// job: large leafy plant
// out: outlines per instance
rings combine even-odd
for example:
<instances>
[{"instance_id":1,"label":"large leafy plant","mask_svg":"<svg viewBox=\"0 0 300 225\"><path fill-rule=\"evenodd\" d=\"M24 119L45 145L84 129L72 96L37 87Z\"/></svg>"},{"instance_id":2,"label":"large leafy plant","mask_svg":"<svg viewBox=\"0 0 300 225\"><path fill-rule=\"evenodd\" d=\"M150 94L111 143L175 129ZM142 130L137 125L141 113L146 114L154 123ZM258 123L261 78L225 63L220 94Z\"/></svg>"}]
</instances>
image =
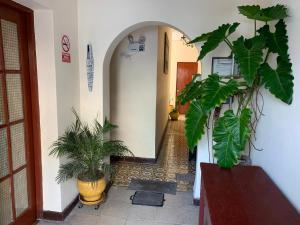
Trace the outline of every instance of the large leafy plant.
<instances>
[{"instance_id":1,"label":"large leafy plant","mask_svg":"<svg viewBox=\"0 0 300 225\"><path fill-rule=\"evenodd\" d=\"M261 8L256 6L242 6L238 7L240 13L254 21L255 32L253 37L249 38L241 36L232 42L231 35L235 32L240 23L224 24L220 26L214 31L200 35L189 43L202 43L200 54L197 60L202 60L207 54L217 48L222 42L226 43L231 52L231 56L236 60L240 70L240 77L237 78L234 73L226 79L222 78L216 74L211 74L205 79L200 81L195 79L186 86L179 97L179 101L184 105L187 101L191 103L186 115L186 123L185 128L189 148L193 149L204 133L206 124L210 117L210 115L215 109L221 107L230 98L236 98L237 106L224 112L221 117L217 118L214 124L213 135L213 139L214 143L213 148L215 157L219 166L224 168L228 168L232 167L238 163L242 153L245 149L246 144L251 138L251 134L255 133L255 129L262 109L258 107L257 96L260 95L260 88L264 87L270 91L275 97L287 104L292 104L293 88L293 83L292 66L288 52L288 40L286 26L284 19L288 16L286 7L282 5L278 5L266 8ZM277 64L274 69L270 64L271 53L277 58ZM257 26L257 21L262 21L264 24L260 27Z\"/></svg>"},{"instance_id":2,"label":"large leafy plant","mask_svg":"<svg viewBox=\"0 0 300 225\"><path fill-rule=\"evenodd\" d=\"M111 166L105 162L105 158L112 155L121 156L128 154L132 155L131 151L124 145L122 141L108 138L108 133L117 127L106 120L105 121L103 127L96 119L92 127L81 121L77 113L73 111L76 119L75 121L58 140L53 143L50 155L54 155L58 157L65 157L69 160L60 166L56 179L59 183L67 180L71 178L76 178L85 181L94 182L103 177L105 173L111 171Z\"/></svg>"}]
</instances>

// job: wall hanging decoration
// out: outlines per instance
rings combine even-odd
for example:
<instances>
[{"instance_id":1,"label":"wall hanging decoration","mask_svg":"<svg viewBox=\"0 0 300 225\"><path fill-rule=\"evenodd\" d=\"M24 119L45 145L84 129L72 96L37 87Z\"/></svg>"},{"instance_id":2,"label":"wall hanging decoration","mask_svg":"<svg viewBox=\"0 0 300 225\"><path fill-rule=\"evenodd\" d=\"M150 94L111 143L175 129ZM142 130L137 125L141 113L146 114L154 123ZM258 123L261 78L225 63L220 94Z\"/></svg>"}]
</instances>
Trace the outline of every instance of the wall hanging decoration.
<instances>
[{"instance_id":1,"label":"wall hanging decoration","mask_svg":"<svg viewBox=\"0 0 300 225\"><path fill-rule=\"evenodd\" d=\"M239 77L239 69L238 65L234 59L235 58L229 57L213 57L212 60L212 74L217 74L222 77L225 78Z\"/></svg>"},{"instance_id":2,"label":"wall hanging decoration","mask_svg":"<svg viewBox=\"0 0 300 225\"><path fill-rule=\"evenodd\" d=\"M169 70L169 40L167 34L168 33L165 33L164 40L164 63L163 72L166 74L168 74Z\"/></svg>"},{"instance_id":3,"label":"wall hanging decoration","mask_svg":"<svg viewBox=\"0 0 300 225\"><path fill-rule=\"evenodd\" d=\"M94 72L94 60L93 55L92 46L93 45L89 44L87 46L87 58L86 62L87 72L88 88L91 93L93 88Z\"/></svg>"}]
</instances>

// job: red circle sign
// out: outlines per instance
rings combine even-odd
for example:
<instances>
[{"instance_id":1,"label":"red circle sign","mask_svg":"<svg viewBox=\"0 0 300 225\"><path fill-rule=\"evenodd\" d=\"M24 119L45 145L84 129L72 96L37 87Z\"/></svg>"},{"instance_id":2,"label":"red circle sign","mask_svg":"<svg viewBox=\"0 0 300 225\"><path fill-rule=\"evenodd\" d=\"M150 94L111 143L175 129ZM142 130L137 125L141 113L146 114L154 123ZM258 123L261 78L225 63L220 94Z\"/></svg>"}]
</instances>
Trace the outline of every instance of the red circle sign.
<instances>
[{"instance_id":1,"label":"red circle sign","mask_svg":"<svg viewBox=\"0 0 300 225\"><path fill-rule=\"evenodd\" d=\"M62 48L64 52L69 52L70 48L70 44L69 37L67 35L63 35L61 42Z\"/></svg>"}]
</instances>

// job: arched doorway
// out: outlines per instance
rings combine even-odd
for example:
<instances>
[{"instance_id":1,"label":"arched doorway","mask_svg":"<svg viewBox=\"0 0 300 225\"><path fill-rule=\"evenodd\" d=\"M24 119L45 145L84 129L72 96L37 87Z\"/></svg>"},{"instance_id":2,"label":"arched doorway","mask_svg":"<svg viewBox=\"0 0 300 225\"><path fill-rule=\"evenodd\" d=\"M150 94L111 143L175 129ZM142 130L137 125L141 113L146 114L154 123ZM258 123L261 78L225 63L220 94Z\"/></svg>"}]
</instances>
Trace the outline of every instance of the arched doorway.
<instances>
[{"instance_id":1,"label":"arched doorway","mask_svg":"<svg viewBox=\"0 0 300 225\"><path fill-rule=\"evenodd\" d=\"M168 115L169 95L169 86L170 80L166 81L169 77L175 77L172 84L176 86L177 64L178 63L194 63L198 65L196 61L198 54L198 50L193 46L187 46L185 41L188 39L185 34L173 27L163 23L143 23L127 29L117 36L106 54L103 73L104 77L103 89L105 116L110 118L111 122L116 123L121 131L118 135L118 139L124 140L126 144L134 153L139 162L155 162L155 159L164 164L157 165L158 169L166 172L162 173L158 171L150 166L148 168L155 177L133 170L141 165L132 165L131 172L135 173L131 178L141 178L165 180L171 179L176 182L176 174L186 175L189 171L187 148L184 141L183 121L167 126ZM173 43L177 43L183 48L192 49L193 55L187 59L183 57L177 57L175 66L172 72L172 62L170 62L169 71L166 71L165 64L166 40L171 51ZM142 54L134 54L131 60L125 57L131 57L127 50L129 49L131 39L136 40L140 39L142 36L147 40L145 44L146 53ZM121 103L120 108L130 105L130 98L135 98L136 106L132 103L131 107L136 107L140 109L146 109L143 114L151 113L145 116L141 114L141 110L137 114L129 107L131 111L116 113L117 109L116 105ZM141 64L147 64L146 69L141 69L140 73L135 69L126 70L125 62L132 67L137 67ZM158 149L171 151L171 153L163 153L163 156L175 155L175 158L157 158L160 154ZM121 73L122 81L119 81L118 85L111 86L111 81L116 82L115 73ZM150 52L156 54L155 58L140 60L145 54ZM172 87L171 93L174 106L176 95L176 87ZM139 125L130 130L130 124L137 124L141 125L146 119L148 123L143 124L144 130ZM168 143L164 145L163 139L165 132L171 135L167 135ZM166 160L175 162L170 166L164 167ZM138 79L141 83L129 84L126 79L130 79L130 83ZM151 60L153 60L153 71L149 73ZM123 97L116 101L116 92L120 92L119 96ZM121 115L123 119L116 120L115 114ZM152 145L151 151L140 152ZM176 55L186 55L188 51L184 53L178 51ZM157 35L155 44L150 43L149 39L155 42L155 35ZM167 99L164 91L167 87L168 96ZM153 91L154 95L148 96L150 91ZM135 93L127 94L136 88ZM168 61L172 60L173 56L170 52L170 58ZM127 72L126 76L119 71ZM131 143L135 140L139 145ZM154 90L147 88L152 85ZM201 65L199 65L199 73L201 70ZM148 80L151 75L153 80ZM161 84L167 82L169 85ZM111 89L116 88L112 93ZM193 73L198 73L197 69ZM157 109L162 106L162 110ZM147 134L142 132L147 130ZM139 65L133 65L134 62ZM147 103L142 105L143 101ZM178 170L175 168L178 164ZM127 176L124 180L128 180ZM128 95L127 98L123 96ZM144 118L140 119L142 115ZM145 83L144 87L141 86Z\"/></svg>"},{"instance_id":2,"label":"arched doorway","mask_svg":"<svg viewBox=\"0 0 300 225\"><path fill-rule=\"evenodd\" d=\"M119 33L114 39L109 46L106 52L103 62L103 111L104 109L103 116L103 120L106 116L106 118L110 118L110 102L109 87L110 67L110 63L114 52L120 41L127 37L130 33L144 27L155 26L164 26L169 27L180 32L181 33L188 39L190 39L189 35L188 35L180 28L164 22L156 21L146 21L138 23L137 23L127 28Z\"/></svg>"}]
</instances>

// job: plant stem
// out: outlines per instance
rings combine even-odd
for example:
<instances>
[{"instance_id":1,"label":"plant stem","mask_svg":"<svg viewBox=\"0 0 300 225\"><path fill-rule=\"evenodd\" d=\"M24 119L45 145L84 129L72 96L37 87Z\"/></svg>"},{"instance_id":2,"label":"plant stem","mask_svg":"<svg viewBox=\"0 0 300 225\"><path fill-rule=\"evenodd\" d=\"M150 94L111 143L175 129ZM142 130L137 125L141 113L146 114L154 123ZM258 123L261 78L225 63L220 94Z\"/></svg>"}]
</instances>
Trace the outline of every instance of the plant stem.
<instances>
[{"instance_id":1,"label":"plant stem","mask_svg":"<svg viewBox=\"0 0 300 225\"><path fill-rule=\"evenodd\" d=\"M248 105L252 99L253 93L254 93L254 89L251 89L250 93L249 94L245 104L244 104L243 108L247 108Z\"/></svg>"},{"instance_id":2,"label":"plant stem","mask_svg":"<svg viewBox=\"0 0 300 225\"><path fill-rule=\"evenodd\" d=\"M224 39L224 40L227 45L228 45L231 50L233 50L233 46L230 41L229 41L227 37Z\"/></svg>"},{"instance_id":3,"label":"plant stem","mask_svg":"<svg viewBox=\"0 0 300 225\"><path fill-rule=\"evenodd\" d=\"M264 62L265 63L266 63L270 54L270 50L268 49Z\"/></svg>"}]
</instances>

